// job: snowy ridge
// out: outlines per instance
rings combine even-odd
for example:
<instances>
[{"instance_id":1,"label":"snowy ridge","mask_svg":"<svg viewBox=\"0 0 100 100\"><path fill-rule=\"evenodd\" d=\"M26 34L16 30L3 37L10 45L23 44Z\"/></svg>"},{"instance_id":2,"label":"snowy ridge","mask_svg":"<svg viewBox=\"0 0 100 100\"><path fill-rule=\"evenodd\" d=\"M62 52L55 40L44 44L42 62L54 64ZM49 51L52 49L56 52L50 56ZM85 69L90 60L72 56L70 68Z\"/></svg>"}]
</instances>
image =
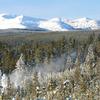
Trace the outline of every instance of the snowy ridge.
<instances>
[{"instance_id":1,"label":"snowy ridge","mask_svg":"<svg viewBox=\"0 0 100 100\"><path fill-rule=\"evenodd\" d=\"M77 29L90 29L91 30L100 29L100 23L98 21L90 19L91 18L87 18L83 17L85 18L81 18L67 21L65 22Z\"/></svg>"},{"instance_id":2,"label":"snowy ridge","mask_svg":"<svg viewBox=\"0 0 100 100\"><path fill-rule=\"evenodd\" d=\"M18 17L8 19L3 16L5 15L0 15L0 29L4 29L13 28L20 28L18 27L23 28L27 28L25 26L21 24L21 23L23 16L16 16Z\"/></svg>"},{"instance_id":3,"label":"snowy ridge","mask_svg":"<svg viewBox=\"0 0 100 100\"><path fill-rule=\"evenodd\" d=\"M20 16L5 14L0 14L0 29L7 29L12 28L10 29L14 28L25 29L36 29L38 26L40 20L41 20L43 19L34 18L26 16L20 15Z\"/></svg>"},{"instance_id":4,"label":"snowy ridge","mask_svg":"<svg viewBox=\"0 0 100 100\"><path fill-rule=\"evenodd\" d=\"M65 23L60 19L62 18L54 18L49 20L43 21L41 21L39 27L43 28L54 31L65 31L74 30L74 28L66 23Z\"/></svg>"},{"instance_id":5,"label":"snowy ridge","mask_svg":"<svg viewBox=\"0 0 100 100\"><path fill-rule=\"evenodd\" d=\"M93 20L88 18L82 18L70 20L69 19L57 18L47 19L49 20L45 19L35 18L27 16L19 15L20 16L15 15L5 14L0 14L0 29L14 29L12 28L21 29L42 29L52 31L65 31L80 30L88 29L91 30L100 29L100 21Z\"/></svg>"}]
</instances>

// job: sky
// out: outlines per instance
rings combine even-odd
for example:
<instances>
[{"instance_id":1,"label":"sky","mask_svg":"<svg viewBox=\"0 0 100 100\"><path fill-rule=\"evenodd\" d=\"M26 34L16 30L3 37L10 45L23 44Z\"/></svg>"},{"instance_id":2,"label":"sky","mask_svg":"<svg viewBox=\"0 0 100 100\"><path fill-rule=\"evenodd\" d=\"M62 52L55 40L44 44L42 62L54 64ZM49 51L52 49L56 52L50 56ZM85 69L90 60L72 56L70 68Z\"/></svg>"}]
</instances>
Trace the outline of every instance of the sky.
<instances>
[{"instance_id":1,"label":"sky","mask_svg":"<svg viewBox=\"0 0 100 100\"><path fill-rule=\"evenodd\" d=\"M86 17L96 19L100 19L100 0L0 0L0 13L5 13L12 14L23 15L35 17L40 18L48 18L59 17L72 19L75 18Z\"/></svg>"}]
</instances>

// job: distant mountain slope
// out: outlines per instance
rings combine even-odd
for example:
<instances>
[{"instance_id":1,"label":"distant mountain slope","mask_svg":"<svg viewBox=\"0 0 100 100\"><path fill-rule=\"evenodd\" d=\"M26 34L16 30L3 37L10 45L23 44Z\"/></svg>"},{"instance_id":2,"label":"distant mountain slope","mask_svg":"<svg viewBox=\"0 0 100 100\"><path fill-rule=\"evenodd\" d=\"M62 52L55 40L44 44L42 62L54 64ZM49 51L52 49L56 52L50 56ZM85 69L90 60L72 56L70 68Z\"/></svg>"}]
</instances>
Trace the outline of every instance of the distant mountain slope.
<instances>
[{"instance_id":1,"label":"distant mountain slope","mask_svg":"<svg viewBox=\"0 0 100 100\"><path fill-rule=\"evenodd\" d=\"M89 18L80 18L78 19L70 20L66 20L65 22L70 25L74 27L76 29L88 29L92 30L96 29L100 29L100 22Z\"/></svg>"},{"instance_id":2,"label":"distant mountain slope","mask_svg":"<svg viewBox=\"0 0 100 100\"><path fill-rule=\"evenodd\" d=\"M39 27L47 29L53 31L65 31L74 30L74 28L66 23L65 23L59 18L55 18L48 20L44 21L40 21Z\"/></svg>"},{"instance_id":3,"label":"distant mountain slope","mask_svg":"<svg viewBox=\"0 0 100 100\"><path fill-rule=\"evenodd\" d=\"M38 25L40 20L41 20L43 19L34 18L26 16L21 15L19 16L14 15L0 14L0 29L5 29L14 28L27 29L35 29L33 28L37 29Z\"/></svg>"},{"instance_id":4,"label":"distant mountain slope","mask_svg":"<svg viewBox=\"0 0 100 100\"><path fill-rule=\"evenodd\" d=\"M58 31L65 31L80 30L88 29L91 30L100 29L100 21L93 20L88 18L83 18L71 20L59 18L53 18L48 20L46 19L35 18L27 16L19 15L21 16L6 14L0 14L0 29L26 29L39 30Z\"/></svg>"}]
</instances>

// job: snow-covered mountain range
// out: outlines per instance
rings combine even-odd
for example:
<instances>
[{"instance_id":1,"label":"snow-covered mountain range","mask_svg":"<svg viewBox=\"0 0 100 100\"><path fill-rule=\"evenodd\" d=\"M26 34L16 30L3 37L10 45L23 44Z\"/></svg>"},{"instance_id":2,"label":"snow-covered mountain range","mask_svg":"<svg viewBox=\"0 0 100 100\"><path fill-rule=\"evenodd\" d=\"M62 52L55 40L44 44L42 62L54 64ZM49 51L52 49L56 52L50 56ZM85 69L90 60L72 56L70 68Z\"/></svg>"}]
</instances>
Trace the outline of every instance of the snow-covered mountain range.
<instances>
[{"instance_id":1,"label":"snow-covered mountain range","mask_svg":"<svg viewBox=\"0 0 100 100\"><path fill-rule=\"evenodd\" d=\"M11 29L15 28L20 29L42 29L50 31L66 31L81 30L91 30L100 29L100 21L92 20L94 19L85 18L73 19L73 20L61 18L44 19L30 17L28 16L19 15L21 16L6 14L0 14L0 29Z\"/></svg>"}]
</instances>

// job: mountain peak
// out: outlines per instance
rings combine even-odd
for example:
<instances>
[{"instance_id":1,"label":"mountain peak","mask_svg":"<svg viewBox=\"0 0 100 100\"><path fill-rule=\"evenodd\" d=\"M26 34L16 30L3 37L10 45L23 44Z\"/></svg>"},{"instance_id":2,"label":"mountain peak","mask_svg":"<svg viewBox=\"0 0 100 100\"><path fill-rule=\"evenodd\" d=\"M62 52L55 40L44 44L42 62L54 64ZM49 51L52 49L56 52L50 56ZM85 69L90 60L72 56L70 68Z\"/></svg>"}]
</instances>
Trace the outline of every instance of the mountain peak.
<instances>
[{"instance_id":1,"label":"mountain peak","mask_svg":"<svg viewBox=\"0 0 100 100\"><path fill-rule=\"evenodd\" d=\"M1 13L3 14L0 14L0 29L7 29L11 28L11 29L13 28L26 29L41 30L39 29L54 31L68 31L78 29L100 29L100 21L93 20L89 18L84 17L82 18L71 20L61 18L57 17L50 19L47 20L47 19L34 18L32 17L20 15L13 15L5 13Z\"/></svg>"},{"instance_id":2,"label":"mountain peak","mask_svg":"<svg viewBox=\"0 0 100 100\"><path fill-rule=\"evenodd\" d=\"M84 18L80 18L69 21L67 21L68 23L69 24L75 28L78 29L87 30L88 29L89 30L100 29L100 23L99 25L100 22L89 18L83 17Z\"/></svg>"},{"instance_id":3,"label":"mountain peak","mask_svg":"<svg viewBox=\"0 0 100 100\"><path fill-rule=\"evenodd\" d=\"M42 21L40 22L39 27L52 31L67 31L75 29L74 28L66 23L63 22L61 18L52 18L52 19L44 21Z\"/></svg>"}]
</instances>

